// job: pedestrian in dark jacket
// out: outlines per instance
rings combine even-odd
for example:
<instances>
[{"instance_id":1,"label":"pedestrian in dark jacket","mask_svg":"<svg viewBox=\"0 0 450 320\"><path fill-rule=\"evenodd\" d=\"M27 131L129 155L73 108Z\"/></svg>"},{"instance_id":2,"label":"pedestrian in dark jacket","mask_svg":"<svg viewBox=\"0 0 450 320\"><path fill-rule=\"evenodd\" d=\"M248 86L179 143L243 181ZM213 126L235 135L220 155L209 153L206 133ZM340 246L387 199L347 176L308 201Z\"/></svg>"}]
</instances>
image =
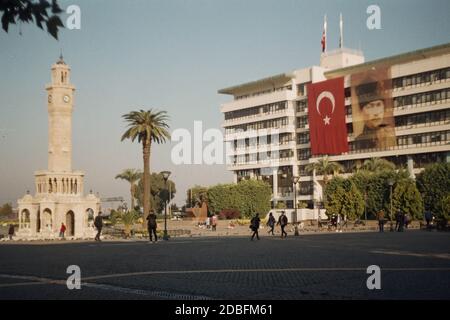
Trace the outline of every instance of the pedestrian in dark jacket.
<instances>
[{"instance_id":1,"label":"pedestrian in dark jacket","mask_svg":"<svg viewBox=\"0 0 450 320\"><path fill-rule=\"evenodd\" d=\"M156 216L153 211L151 211L147 218L148 222L149 241L151 243L153 242L152 235L153 234L155 238L155 244L157 241L157 232L156 234L157 225Z\"/></svg>"},{"instance_id":2,"label":"pedestrian in dark jacket","mask_svg":"<svg viewBox=\"0 0 450 320\"><path fill-rule=\"evenodd\" d=\"M284 210L278 220L277 225L280 225L281 229L281 237L287 237L287 232L286 234L285 227L286 227L288 223L288 219L284 212Z\"/></svg>"},{"instance_id":3,"label":"pedestrian in dark jacket","mask_svg":"<svg viewBox=\"0 0 450 320\"><path fill-rule=\"evenodd\" d=\"M14 232L15 234L15 229L13 224L10 224L8 232L9 238L11 240L13 240Z\"/></svg>"},{"instance_id":4,"label":"pedestrian in dark jacket","mask_svg":"<svg viewBox=\"0 0 450 320\"><path fill-rule=\"evenodd\" d=\"M100 211L96 217L94 221L94 226L95 226L97 230L97 234L95 238L96 241L100 241L101 243L100 237L103 225L103 219L101 211Z\"/></svg>"},{"instance_id":5,"label":"pedestrian in dark jacket","mask_svg":"<svg viewBox=\"0 0 450 320\"><path fill-rule=\"evenodd\" d=\"M377 214L377 218L379 226L379 232L384 232L384 222L385 224L384 217L385 215L383 210L380 210Z\"/></svg>"},{"instance_id":6,"label":"pedestrian in dark jacket","mask_svg":"<svg viewBox=\"0 0 450 320\"><path fill-rule=\"evenodd\" d=\"M275 224L276 222L274 217L272 213L273 212L270 212L267 224L268 227L269 225L270 229L268 232L270 235L270 232L273 236L274 234L274 230Z\"/></svg>"},{"instance_id":7,"label":"pedestrian in dark jacket","mask_svg":"<svg viewBox=\"0 0 450 320\"><path fill-rule=\"evenodd\" d=\"M253 232L251 239L252 242L256 234L257 239L260 240L258 232L258 230L260 226L260 220L259 215L257 212L254 217L251 219L251 223L250 227Z\"/></svg>"},{"instance_id":8,"label":"pedestrian in dark jacket","mask_svg":"<svg viewBox=\"0 0 450 320\"><path fill-rule=\"evenodd\" d=\"M395 231L401 231L399 230L400 226L400 220L402 219L402 215L400 210L396 213L395 218L396 220Z\"/></svg>"},{"instance_id":9,"label":"pedestrian in dark jacket","mask_svg":"<svg viewBox=\"0 0 450 320\"><path fill-rule=\"evenodd\" d=\"M425 213L426 226L429 230L430 226L432 219L432 212L428 210Z\"/></svg>"},{"instance_id":10,"label":"pedestrian in dark jacket","mask_svg":"<svg viewBox=\"0 0 450 320\"><path fill-rule=\"evenodd\" d=\"M405 231L404 230L405 220L405 214L399 211L398 216L399 214L399 223L398 230L396 231L401 232Z\"/></svg>"}]
</instances>

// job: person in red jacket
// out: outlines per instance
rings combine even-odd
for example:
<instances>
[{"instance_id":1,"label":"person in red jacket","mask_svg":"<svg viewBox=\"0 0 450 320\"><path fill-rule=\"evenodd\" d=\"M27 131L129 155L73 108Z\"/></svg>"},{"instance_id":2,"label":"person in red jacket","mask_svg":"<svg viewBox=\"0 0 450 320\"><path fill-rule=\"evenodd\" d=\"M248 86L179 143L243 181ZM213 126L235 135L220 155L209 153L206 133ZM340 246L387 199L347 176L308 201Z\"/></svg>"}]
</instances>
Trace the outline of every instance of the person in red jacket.
<instances>
[{"instance_id":1,"label":"person in red jacket","mask_svg":"<svg viewBox=\"0 0 450 320\"><path fill-rule=\"evenodd\" d=\"M60 237L63 238L64 238L66 229L66 227L64 223L61 224L60 233Z\"/></svg>"}]
</instances>

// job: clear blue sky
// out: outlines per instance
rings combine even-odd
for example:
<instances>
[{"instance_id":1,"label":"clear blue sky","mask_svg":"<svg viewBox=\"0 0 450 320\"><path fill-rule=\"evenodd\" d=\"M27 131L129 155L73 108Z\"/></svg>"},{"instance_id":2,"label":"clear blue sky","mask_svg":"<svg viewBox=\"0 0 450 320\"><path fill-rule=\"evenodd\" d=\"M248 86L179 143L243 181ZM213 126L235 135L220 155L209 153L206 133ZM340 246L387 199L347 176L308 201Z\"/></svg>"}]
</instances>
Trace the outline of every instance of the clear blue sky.
<instances>
[{"instance_id":1,"label":"clear blue sky","mask_svg":"<svg viewBox=\"0 0 450 320\"><path fill-rule=\"evenodd\" d=\"M103 196L123 196L129 198L129 187L126 182L115 180L114 176L124 168L142 168L141 147L135 143L119 141L125 127L120 115L139 108L159 108L167 111L171 115L170 129L181 128L192 130L194 120L204 121L204 128L220 128L223 118L219 110L220 104L231 98L217 94L218 89L319 63L323 15L328 15L328 45L330 49L337 47L339 12L344 16L345 46L363 50L367 61L417 49L450 42L450 2L446 0L369 1L361 0L330 1L268 0L167 0L163 1L74 0L59 1L64 8L75 3L81 7L81 30L62 30L59 42L33 25L22 25L22 36L14 25L7 34L0 30L0 203L14 202L28 190L34 193L34 170L47 168L47 114L45 84L50 81L50 67L57 59L62 47L65 59L72 69L72 81L76 87L76 105L73 118L73 168L85 170L86 191L93 190ZM177 204L183 204L187 187L194 184L210 185L220 182L232 182L232 176L223 165L191 165L175 166L169 161L172 144L154 147L151 166L154 171L171 170L178 189ZM381 9L382 30L369 31L366 26L366 8L371 4L378 4Z\"/></svg>"}]
</instances>

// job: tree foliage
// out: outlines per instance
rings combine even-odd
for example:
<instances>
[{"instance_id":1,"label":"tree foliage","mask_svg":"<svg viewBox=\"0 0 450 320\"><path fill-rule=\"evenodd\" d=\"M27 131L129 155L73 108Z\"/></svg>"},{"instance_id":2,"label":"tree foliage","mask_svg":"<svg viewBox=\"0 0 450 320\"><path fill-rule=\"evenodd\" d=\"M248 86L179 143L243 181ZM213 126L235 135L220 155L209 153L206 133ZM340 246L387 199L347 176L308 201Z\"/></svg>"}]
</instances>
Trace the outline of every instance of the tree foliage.
<instances>
[{"instance_id":1,"label":"tree foliage","mask_svg":"<svg viewBox=\"0 0 450 320\"><path fill-rule=\"evenodd\" d=\"M4 205L0 207L0 218L6 218L12 216L13 212L12 207L10 203L5 203Z\"/></svg>"},{"instance_id":2,"label":"tree foliage","mask_svg":"<svg viewBox=\"0 0 450 320\"><path fill-rule=\"evenodd\" d=\"M393 212L401 211L406 214L408 214L414 219L423 219L423 201L414 181L411 179L402 179L396 183L393 193L392 198L393 208Z\"/></svg>"},{"instance_id":3,"label":"tree foliage","mask_svg":"<svg viewBox=\"0 0 450 320\"><path fill-rule=\"evenodd\" d=\"M164 179L161 173L152 173L150 177L150 196L149 194L150 202L150 208L158 212L162 212L164 209L164 200L167 200L170 196L170 200L173 199L176 193L176 186L174 182L169 179L166 186ZM136 192L136 197L138 201L139 206L143 206L144 191L143 180L142 178L137 185Z\"/></svg>"},{"instance_id":4,"label":"tree foliage","mask_svg":"<svg viewBox=\"0 0 450 320\"><path fill-rule=\"evenodd\" d=\"M353 219L360 218L364 211L364 201L363 196L351 179L345 179L341 177L335 177L329 181L325 190L325 195L327 199L325 206L327 215L339 214L343 216L346 215L348 219Z\"/></svg>"},{"instance_id":5,"label":"tree foliage","mask_svg":"<svg viewBox=\"0 0 450 320\"><path fill-rule=\"evenodd\" d=\"M430 166L426 167L424 171L417 175L416 179L418 188L423 197L425 209L430 210L434 213L440 216L449 216L449 210L445 206L445 201L450 195L450 163L437 163Z\"/></svg>"},{"instance_id":6,"label":"tree foliage","mask_svg":"<svg viewBox=\"0 0 450 320\"><path fill-rule=\"evenodd\" d=\"M381 210L390 213L391 188L388 181L392 181L394 189L397 182L403 179L409 179L409 173L403 169L396 171L390 168L387 169L379 170L374 172L366 170L360 170L352 175L349 179L354 183L363 196L366 207L368 218L375 218L377 213Z\"/></svg>"},{"instance_id":7,"label":"tree foliage","mask_svg":"<svg viewBox=\"0 0 450 320\"><path fill-rule=\"evenodd\" d=\"M336 162L330 161L328 156L326 156L316 161L318 162L311 163L306 166L306 170L307 172L311 172L315 171L317 175L323 175L323 181L325 185L327 184L328 180L328 175L332 174L333 175L337 174L338 173L343 170L343 166Z\"/></svg>"},{"instance_id":8,"label":"tree foliage","mask_svg":"<svg viewBox=\"0 0 450 320\"><path fill-rule=\"evenodd\" d=\"M208 202L208 188L203 186L201 186L197 185L187 190L187 194L186 203L188 207L190 207L201 206L203 202Z\"/></svg>"},{"instance_id":9,"label":"tree foliage","mask_svg":"<svg viewBox=\"0 0 450 320\"><path fill-rule=\"evenodd\" d=\"M116 175L115 179L121 179L126 181L130 183L130 189L131 205L131 209L135 209L134 201L136 197L136 187L137 189L136 183L142 176L142 172L138 170L134 169L124 169L120 174Z\"/></svg>"},{"instance_id":10,"label":"tree foliage","mask_svg":"<svg viewBox=\"0 0 450 320\"><path fill-rule=\"evenodd\" d=\"M241 213L241 217L249 218L256 213L265 214L270 210L271 188L266 182L258 180L243 180L236 184L219 184L208 189L207 195L209 208L211 212L219 214L221 211L228 210L236 210Z\"/></svg>"},{"instance_id":11,"label":"tree foliage","mask_svg":"<svg viewBox=\"0 0 450 320\"><path fill-rule=\"evenodd\" d=\"M277 209L286 209L287 207L285 202L283 201L278 201L275 207Z\"/></svg>"},{"instance_id":12,"label":"tree foliage","mask_svg":"<svg viewBox=\"0 0 450 320\"><path fill-rule=\"evenodd\" d=\"M143 225L145 224L145 220L149 213L150 207L150 195L151 191L150 182L150 176L151 168L150 164L152 143L165 143L167 139L170 139L170 134L168 130L169 126L168 125L169 118L166 111L159 111L151 109L146 111L142 109L138 111L133 111L122 116L127 123L128 127L124 134L122 135L121 140L129 139L133 142L137 139L138 142L142 144L143 162L143 178L141 179L143 184L143 198L141 199L143 203L144 219Z\"/></svg>"},{"instance_id":13,"label":"tree foliage","mask_svg":"<svg viewBox=\"0 0 450 320\"><path fill-rule=\"evenodd\" d=\"M5 32L8 32L10 24L15 24L19 22L29 23L34 22L40 29L44 30L44 25L46 26L47 32L57 40L58 38L58 28L64 27L59 15L63 12L59 6L56 0L49 1L45 0L33 1L35 0L0 0L0 13L3 13L1 19L2 27Z\"/></svg>"},{"instance_id":14,"label":"tree foliage","mask_svg":"<svg viewBox=\"0 0 450 320\"><path fill-rule=\"evenodd\" d=\"M393 171L396 169L395 164L385 159L380 158L376 157L377 158L373 158L365 160L362 167L361 166L361 170L364 170L375 173L379 172L388 171Z\"/></svg>"},{"instance_id":15,"label":"tree foliage","mask_svg":"<svg viewBox=\"0 0 450 320\"><path fill-rule=\"evenodd\" d=\"M443 202L442 209L443 207L443 212L442 217L447 220L449 220L450 218L450 194L443 199L442 204Z\"/></svg>"}]
</instances>

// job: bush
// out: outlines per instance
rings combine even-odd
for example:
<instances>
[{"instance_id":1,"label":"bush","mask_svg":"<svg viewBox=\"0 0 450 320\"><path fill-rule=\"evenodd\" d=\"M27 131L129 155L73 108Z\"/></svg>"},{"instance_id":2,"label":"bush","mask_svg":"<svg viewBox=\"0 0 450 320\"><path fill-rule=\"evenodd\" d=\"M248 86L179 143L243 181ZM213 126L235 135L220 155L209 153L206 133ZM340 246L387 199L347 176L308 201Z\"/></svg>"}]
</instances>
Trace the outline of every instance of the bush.
<instances>
[{"instance_id":1,"label":"bush","mask_svg":"<svg viewBox=\"0 0 450 320\"><path fill-rule=\"evenodd\" d=\"M429 166L417 176L417 186L423 197L425 208L426 210L430 210L440 217L448 217L448 211L446 207L446 198L450 196L450 163L436 163Z\"/></svg>"},{"instance_id":2,"label":"bush","mask_svg":"<svg viewBox=\"0 0 450 320\"><path fill-rule=\"evenodd\" d=\"M286 209L287 207L285 202L283 201L278 201L276 205L276 209Z\"/></svg>"},{"instance_id":3,"label":"bush","mask_svg":"<svg viewBox=\"0 0 450 320\"><path fill-rule=\"evenodd\" d=\"M401 211L405 213L410 215L414 219L423 219L423 201L414 181L410 179L406 179L398 182L395 186L393 193L393 208L394 212Z\"/></svg>"},{"instance_id":4,"label":"bush","mask_svg":"<svg viewBox=\"0 0 450 320\"><path fill-rule=\"evenodd\" d=\"M351 179L345 179L341 177L334 177L327 185L325 190L327 215L329 216L334 214L346 215L348 219L352 220L361 217L364 211L364 200L361 193Z\"/></svg>"},{"instance_id":5,"label":"bush","mask_svg":"<svg viewBox=\"0 0 450 320\"><path fill-rule=\"evenodd\" d=\"M221 211L218 216L220 220L238 219L240 216L240 212L237 210L231 209L227 209Z\"/></svg>"},{"instance_id":6,"label":"bush","mask_svg":"<svg viewBox=\"0 0 450 320\"><path fill-rule=\"evenodd\" d=\"M271 188L266 182L255 180L243 180L236 184L220 184L209 188L207 193L209 201L208 205L211 212L220 212L224 210L234 210L239 212L242 217L251 217L256 213L265 214L270 210Z\"/></svg>"}]
</instances>

